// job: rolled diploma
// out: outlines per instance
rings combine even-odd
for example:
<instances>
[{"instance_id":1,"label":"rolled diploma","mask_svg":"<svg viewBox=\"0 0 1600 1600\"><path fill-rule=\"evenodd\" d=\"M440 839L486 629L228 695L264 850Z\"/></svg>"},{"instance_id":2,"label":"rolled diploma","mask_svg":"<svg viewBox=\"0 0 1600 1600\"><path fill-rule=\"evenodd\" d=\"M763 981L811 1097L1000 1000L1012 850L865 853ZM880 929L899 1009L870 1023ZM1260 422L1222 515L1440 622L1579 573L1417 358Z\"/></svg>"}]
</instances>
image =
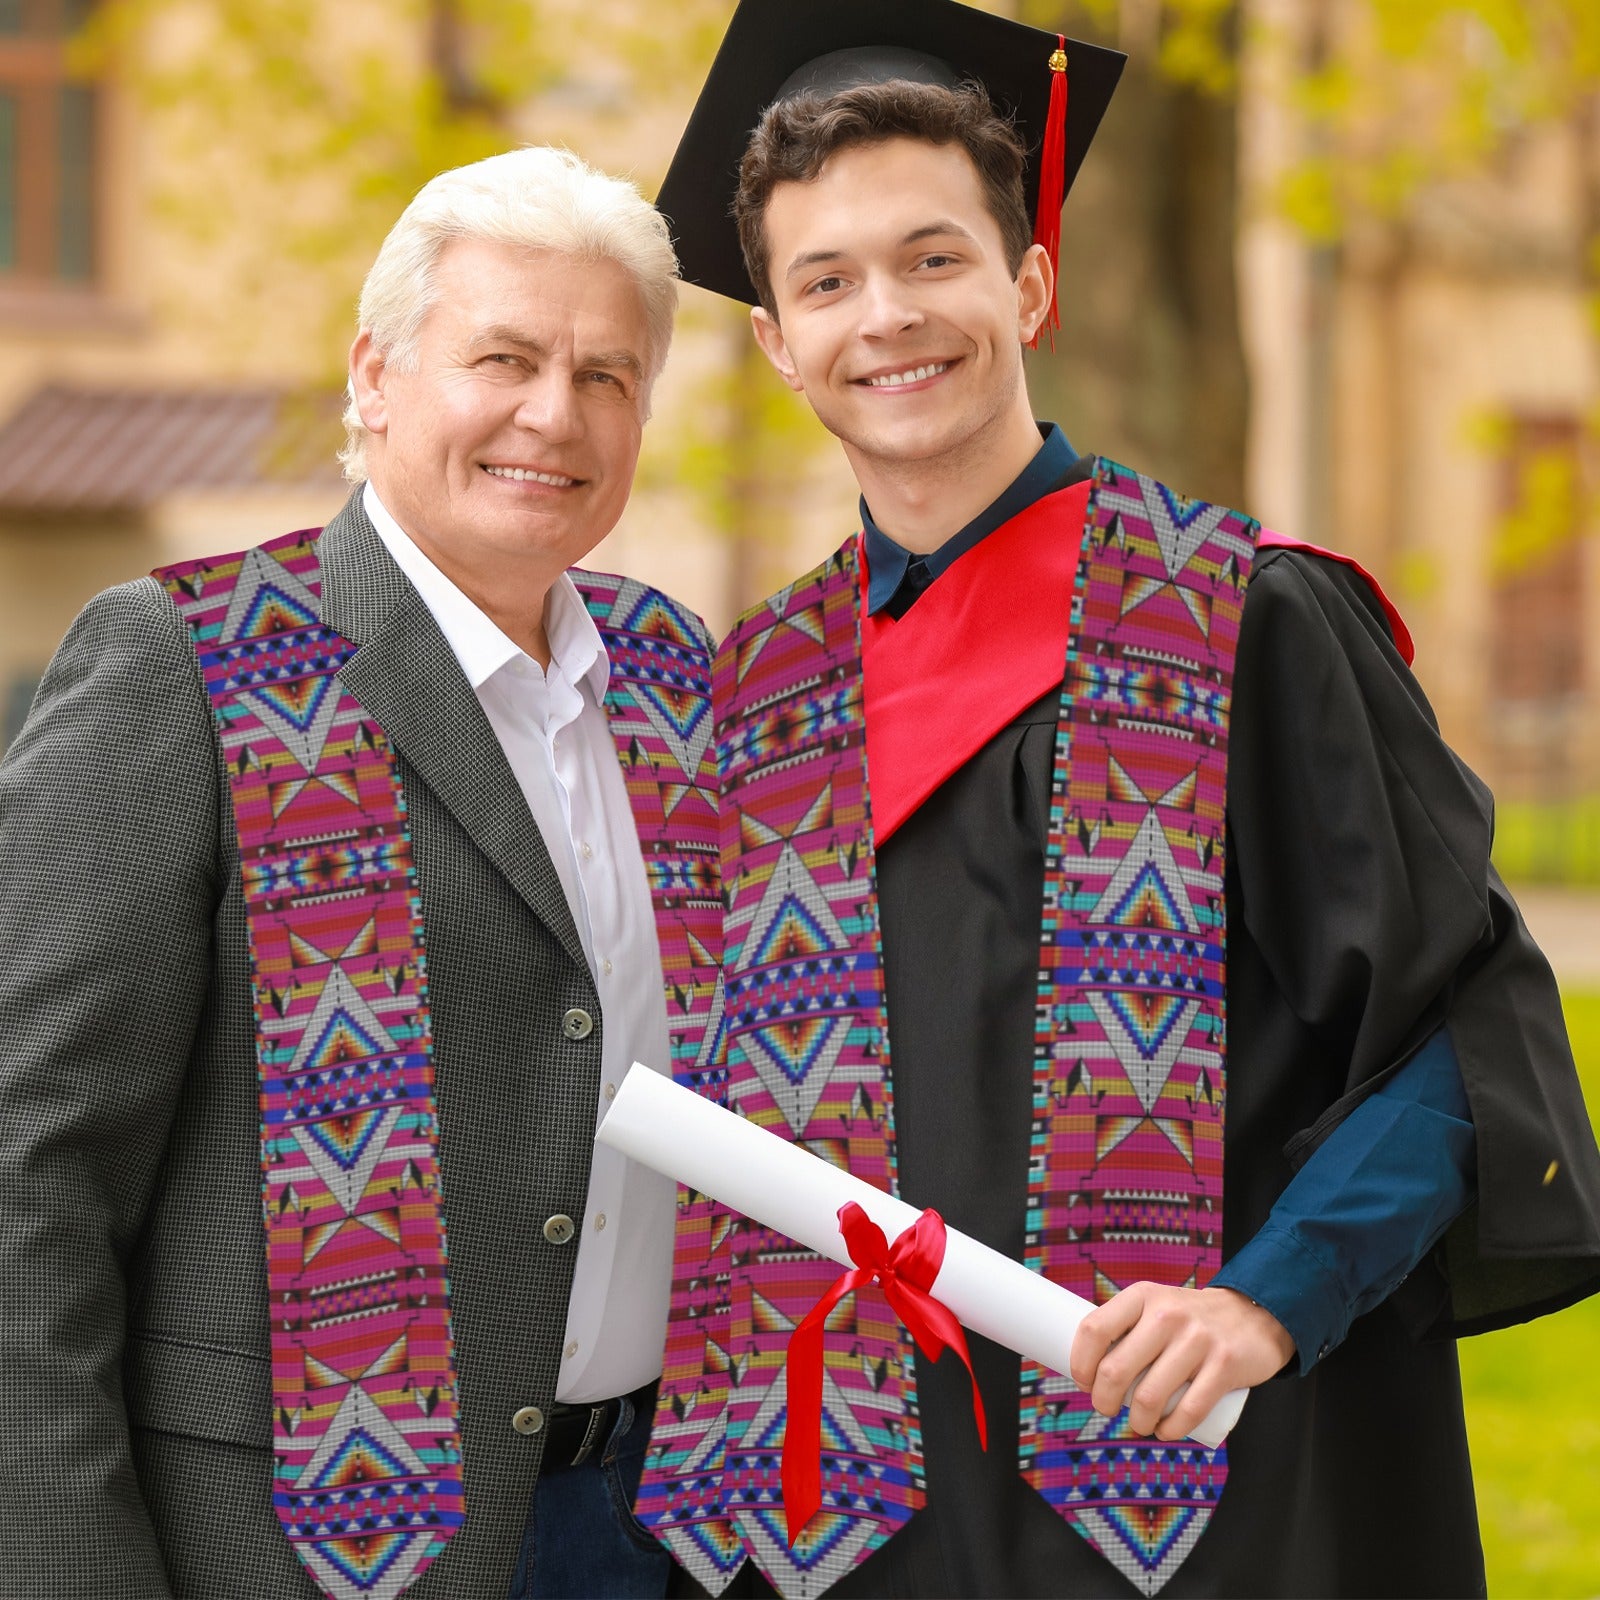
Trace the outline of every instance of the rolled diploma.
<instances>
[{"instance_id":1,"label":"rolled diploma","mask_svg":"<svg viewBox=\"0 0 1600 1600\"><path fill-rule=\"evenodd\" d=\"M845 1266L853 1266L838 1225L837 1212L848 1200L857 1202L891 1242L916 1221L921 1212L804 1149L711 1102L643 1064L633 1064L600 1126L597 1139L636 1161ZM1029 1268L953 1229L947 1229L945 1258L931 1291L966 1327L1059 1374L1067 1375L1073 1333L1094 1305ZM1220 1445L1239 1418L1247 1390L1228 1392L1189 1435L1207 1448ZM1178 1389L1167 1409L1176 1405L1185 1389Z\"/></svg>"}]
</instances>

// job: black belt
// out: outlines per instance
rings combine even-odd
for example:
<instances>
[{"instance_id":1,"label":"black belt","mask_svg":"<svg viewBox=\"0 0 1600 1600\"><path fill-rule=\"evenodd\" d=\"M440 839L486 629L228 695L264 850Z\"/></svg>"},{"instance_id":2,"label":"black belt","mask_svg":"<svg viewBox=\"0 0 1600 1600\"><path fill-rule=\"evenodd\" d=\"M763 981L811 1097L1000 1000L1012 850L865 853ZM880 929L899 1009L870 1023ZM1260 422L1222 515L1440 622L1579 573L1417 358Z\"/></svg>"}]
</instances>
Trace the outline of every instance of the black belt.
<instances>
[{"instance_id":1,"label":"black belt","mask_svg":"<svg viewBox=\"0 0 1600 1600\"><path fill-rule=\"evenodd\" d=\"M615 1397L594 1403L571 1404L556 1401L546 1418L546 1440L540 1470L547 1471L580 1465L603 1447L620 1417L624 1398L632 1403L635 1413L653 1411L659 1382L653 1381L625 1397Z\"/></svg>"}]
</instances>

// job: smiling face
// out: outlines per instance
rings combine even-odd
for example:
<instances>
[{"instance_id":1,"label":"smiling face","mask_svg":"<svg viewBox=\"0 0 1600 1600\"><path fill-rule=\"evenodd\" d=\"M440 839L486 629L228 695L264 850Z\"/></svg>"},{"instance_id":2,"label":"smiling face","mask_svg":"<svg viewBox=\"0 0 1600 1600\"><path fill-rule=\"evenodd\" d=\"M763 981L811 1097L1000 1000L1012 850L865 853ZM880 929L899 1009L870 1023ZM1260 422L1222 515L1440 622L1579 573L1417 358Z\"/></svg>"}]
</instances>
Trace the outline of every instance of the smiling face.
<instances>
[{"instance_id":1,"label":"smiling face","mask_svg":"<svg viewBox=\"0 0 1600 1600\"><path fill-rule=\"evenodd\" d=\"M358 406L369 433L368 468L374 488L388 510L426 553L471 595L513 576L520 587L546 585L595 546L617 522L630 492L646 409L648 332L643 306L628 272L615 261L584 262L560 254L477 240L453 240L437 261L434 302L423 323L413 370L389 365L363 332L352 349L351 370Z\"/></svg>"},{"instance_id":2,"label":"smiling face","mask_svg":"<svg viewBox=\"0 0 1600 1600\"><path fill-rule=\"evenodd\" d=\"M786 383L806 396L821 421L839 438L863 483L875 471L920 462L975 463L1012 454L1007 442L1023 437L1037 446L1024 380L1021 345L1035 333L1049 301L1049 269L1038 246L1029 250L1017 275L1010 271L999 226L988 209L978 172L962 147L903 138L837 152L813 181L778 184L764 214L776 315L754 311L755 334Z\"/></svg>"}]
</instances>

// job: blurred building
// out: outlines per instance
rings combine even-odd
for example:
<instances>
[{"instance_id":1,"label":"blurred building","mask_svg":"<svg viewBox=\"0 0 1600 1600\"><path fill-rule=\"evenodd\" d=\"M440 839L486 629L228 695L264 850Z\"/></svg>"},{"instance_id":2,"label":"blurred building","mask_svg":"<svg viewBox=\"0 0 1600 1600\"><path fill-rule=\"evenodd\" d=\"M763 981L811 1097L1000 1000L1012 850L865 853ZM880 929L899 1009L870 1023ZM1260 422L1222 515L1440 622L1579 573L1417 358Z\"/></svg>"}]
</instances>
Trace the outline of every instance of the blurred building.
<instances>
[{"instance_id":1,"label":"blurred building","mask_svg":"<svg viewBox=\"0 0 1600 1600\"><path fill-rule=\"evenodd\" d=\"M292 363L244 375L226 360L212 364L158 308L158 285L170 251L147 201L150 151L135 105L114 83L75 81L69 70L68 39L82 20L86 0L0 0L0 694L1 740L18 726L38 676L78 607L95 591L201 549L322 522L344 495L330 452L331 397L302 391Z\"/></svg>"},{"instance_id":2,"label":"blurred building","mask_svg":"<svg viewBox=\"0 0 1600 1600\"><path fill-rule=\"evenodd\" d=\"M1390 586L1418 637L1419 671L1452 740L1505 797L1566 799L1600 792L1600 572L1591 423L1600 410L1591 243L1600 227L1600 154L1593 129L1558 124L1510 141L1504 160L1482 178L1428 191L1399 218L1354 226L1335 247L1315 247L1276 216L1273 186L1307 146L1279 54L1246 57L1239 108L1239 313L1251 393L1246 504L1274 526L1356 553ZM221 179L175 131L184 108L155 107L108 71L92 82L74 77L69 41L90 0L0 0L0 745L18 725L38 675L78 606L96 590L182 556L235 547L328 519L346 494L337 474L337 379L349 313L330 325L325 279L313 305L256 214L273 202L250 191L248 172ZM739 609L833 548L853 515L854 493L840 456L753 354L738 312L689 289L673 356L659 389L634 502L593 563L633 571L682 595L722 630ZM506 128L509 139L563 139L653 189L694 95L694 72L640 101L594 52L550 46L571 70L537 86ZM432 56L446 89L460 76L460 41L410 14L316 0L306 11L331 28L390 29L398 52ZM169 225L166 199L192 168L195 192L215 195L215 237L200 251ZM1250 0L1246 18L1289 25L1317 9L1294 0ZM708 53L732 0L692 0ZM200 7L152 8L157 30L194 28ZM598 0L582 9L630 15L629 0ZM541 0L546 25L579 0ZM1087 429L1098 447L1117 449L1115 430ZM339 305L353 302L360 268L353 265ZM1151 0L1129 3L1129 16L1154 17Z\"/></svg>"},{"instance_id":3,"label":"blurred building","mask_svg":"<svg viewBox=\"0 0 1600 1600\"><path fill-rule=\"evenodd\" d=\"M1406 616L1418 643L1417 669L1451 741L1507 802L1540 802L1553 819L1600 789L1600 482L1594 450L1600 427L1600 107L1534 128L1508 129L1501 153L1474 177L1426 186L1391 217L1357 216L1337 243L1318 248L1274 216L1270 198L1288 167L1315 152L1295 112L1280 50L1248 60L1240 111L1240 162L1247 220L1239 240L1241 319L1251 375L1250 506L1269 523L1357 555L1379 574ZM1294 33L1314 15L1350 15L1293 0L1255 0L1253 21Z\"/></svg>"}]
</instances>

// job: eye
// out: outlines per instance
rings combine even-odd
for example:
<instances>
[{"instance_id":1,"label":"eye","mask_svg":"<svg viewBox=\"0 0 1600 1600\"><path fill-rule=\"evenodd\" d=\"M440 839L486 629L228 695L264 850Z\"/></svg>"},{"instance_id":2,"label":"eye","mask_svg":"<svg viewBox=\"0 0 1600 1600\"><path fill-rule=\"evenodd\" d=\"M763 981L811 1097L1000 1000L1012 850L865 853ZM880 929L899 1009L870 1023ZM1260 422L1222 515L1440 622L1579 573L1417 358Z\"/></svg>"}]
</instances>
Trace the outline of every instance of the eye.
<instances>
[{"instance_id":1,"label":"eye","mask_svg":"<svg viewBox=\"0 0 1600 1600\"><path fill-rule=\"evenodd\" d=\"M842 286L844 281L839 275L829 275L818 280L811 286L810 293L821 294L830 294Z\"/></svg>"},{"instance_id":2,"label":"eye","mask_svg":"<svg viewBox=\"0 0 1600 1600\"><path fill-rule=\"evenodd\" d=\"M919 265L925 268L938 268L956 264L957 258L949 254L937 253L923 258Z\"/></svg>"},{"instance_id":3,"label":"eye","mask_svg":"<svg viewBox=\"0 0 1600 1600\"><path fill-rule=\"evenodd\" d=\"M510 352L490 352L483 358L486 363L503 366L513 366L519 364L520 357Z\"/></svg>"}]
</instances>

